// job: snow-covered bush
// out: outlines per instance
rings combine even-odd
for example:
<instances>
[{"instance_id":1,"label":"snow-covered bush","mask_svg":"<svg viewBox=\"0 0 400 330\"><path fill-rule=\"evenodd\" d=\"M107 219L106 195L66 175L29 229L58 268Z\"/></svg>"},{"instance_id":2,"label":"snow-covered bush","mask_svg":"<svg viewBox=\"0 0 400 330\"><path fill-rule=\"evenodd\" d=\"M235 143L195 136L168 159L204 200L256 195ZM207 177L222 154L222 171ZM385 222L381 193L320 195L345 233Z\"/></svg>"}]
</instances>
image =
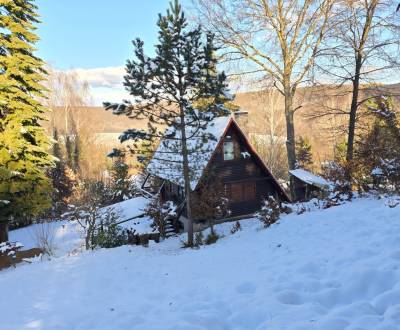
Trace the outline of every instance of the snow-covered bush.
<instances>
[{"instance_id":1,"label":"snow-covered bush","mask_svg":"<svg viewBox=\"0 0 400 330\"><path fill-rule=\"evenodd\" d=\"M357 166L358 170L358 180L364 183L365 190L373 189L381 193L398 193L400 190L400 122L398 119L398 113L393 105L393 100L384 96L380 96L368 102L366 113L370 118L355 145L355 153L354 162Z\"/></svg>"},{"instance_id":2,"label":"snow-covered bush","mask_svg":"<svg viewBox=\"0 0 400 330\"><path fill-rule=\"evenodd\" d=\"M21 243L17 242L12 242L6 241L8 242L4 242L0 243L0 256L11 256L15 254L15 252L22 248L23 246Z\"/></svg>"},{"instance_id":3,"label":"snow-covered bush","mask_svg":"<svg viewBox=\"0 0 400 330\"><path fill-rule=\"evenodd\" d=\"M92 243L92 247L111 248L120 246L128 244L128 234L127 230L117 225L117 221L119 220L119 216L112 208L108 208L106 213L101 216L100 224L96 228L93 235L91 245Z\"/></svg>"},{"instance_id":4,"label":"snow-covered bush","mask_svg":"<svg viewBox=\"0 0 400 330\"><path fill-rule=\"evenodd\" d=\"M214 231L214 226L215 220L224 218L230 215L229 201L226 197L223 183L213 174L209 173L200 181L195 194L193 194L191 208L192 206L192 213L194 220L199 222L208 223L212 231Z\"/></svg>"},{"instance_id":5,"label":"snow-covered bush","mask_svg":"<svg viewBox=\"0 0 400 330\"><path fill-rule=\"evenodd\" d=\"M204 244L204 236L202 231L200 231L195 234L195 240L194 244L196 247L200 247L199 246Z\"/></svg>"},{"instance_id":6,"label":"snow-covered bush","mask_svg":"<svg viewBox=\"0 0 400 330\"><path fill-rule=\"evenodd\" d=\"M207 236L204 241L204 244L208 245L216 243L217 241L220 237L221 236L214 231L210 231L210 232Z\"/></svg>"},{"instance_id":7,"label":"snow-covered bush","mask_svg":"<svg viewBox=\"0 0 400 330\"><path fill-rule=\"evenodd\" d=\"M89 180L82 183L82 187L80 189L80 193L74 204L69 205L69 211L63 216L72 221L77 221L84 231L85 235L85 249L92 249L97 246L93 243L96 232L105 220L109 218L116 218L117 216L115 212L112 208L107 208L106 211L100 209L104 206L105 194L104 185L99 182Z\"/></svg>"},{"instance_id":8,"label":"snow-covered bush","mask_svg":"<svg viewBox=\"0 0 400 330\"><path fill-rule=\"evenodd\" d=\"M168 201L164 203L158 198L154 198L148 205L145 212L153 221L152 227L160 233L161 237L165 238L166 234L166 224L169 217L175 217L177 214L177 207L173 201Z\"/></svg>"},{"instance_id":9,"label":"snow-covered bush","mask_svg":"<svg viewBox=\"0 0 400 330\"><path fill-rule=\"evenodd\" d=\"M349 192L351 185L348 179L347 173L348 169L346 165L342 164L342 162L328 161L330 162L325 162L321 164L322 172L322 176L326 179L333 184L333 193L338 196Z\"/></svg>"},{"instance_id":10,"label":"snow-covered bush","mask_svg":"<svg viewBox=\"0 0 400 330\"><path fill-rule=\"evenodd\" d=\"M36 246L42 250L45 255L53 256L56 248L54 240L55 238L55 228L53 222L44 221L36 224L32 227L32 235L35 242Z\"/></svg>"},{"instance_id":11,"label":"snow-covered bush","mask_svg":"<svg viewBox=\"0 0 400 330\"><path fill-rule=\"evenodd\" d=\"M262 223L265 229L266 228L267 228L278 220L280 216L280 208L279 204L275 199L273 196L270 196L265 200L264 201L260 211L255 214L255 215Z\"/></svg>"},{"instance_id":12,"label":"snow-covered bush","mask_svg":"<svg viewBox=\"0 0 400 330\"><path fill-rule=\"evenodd\" d=\"M237 232L242 230L241 225L239 221L236 221L234 225L232 227L230 231L232 235L233 234Z\"/></svg>"}]
</instances>

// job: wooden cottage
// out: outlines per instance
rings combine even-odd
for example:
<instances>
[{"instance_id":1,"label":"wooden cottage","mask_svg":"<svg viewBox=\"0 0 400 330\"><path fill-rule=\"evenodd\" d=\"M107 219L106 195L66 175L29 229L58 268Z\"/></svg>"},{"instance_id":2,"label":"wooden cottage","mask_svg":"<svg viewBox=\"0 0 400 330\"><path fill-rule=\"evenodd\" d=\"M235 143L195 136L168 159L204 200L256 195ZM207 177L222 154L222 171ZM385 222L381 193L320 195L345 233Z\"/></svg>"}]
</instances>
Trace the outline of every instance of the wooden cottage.
<instances>
[{"instance_id":1,"label":"wooden cottage","mask_svg":"<svg viewBox=\"0 0 400 330\"><path fill-rule=\"evenodd\" d=\"M191 188L193 192L192 199L194 203L200 203L205 190L212 191L217 191L228 199L229 214L228 218L246 217L255 213L260 207L263 200L267 197L272 195L280 201L290 201L289 197L268 169L250 143L234 118L230 116L216 118L206 127L207 133L215 137L203 145L195 139L188 141L189 147L199 145L198 151L189 156L189 163L191 174ZM158 192L164 200L172 200L178 205L182 205L182 213L181 222L185 223L185 213L184 206L185 200L182 175L181 156L173 153L171 142L162 140L147 168L148 176L141 187L149 192ZM165 155L169 155L167 160Z\"/></svg>"},{"instance_id":2,"label":"wooden cottage","mask_svg":"<svg viewBox=\"0 0 400 330\"><path fill-rule=\"evenodd\" d=\"M328 181L323 178L312 173L306 170L300 168L293 170L289 171L289 173L292 177L294 181L295 191L295 201L308 201L314 198L322 197L326 196L329 192L330 185Z\"/></svg>"}]
</instances>

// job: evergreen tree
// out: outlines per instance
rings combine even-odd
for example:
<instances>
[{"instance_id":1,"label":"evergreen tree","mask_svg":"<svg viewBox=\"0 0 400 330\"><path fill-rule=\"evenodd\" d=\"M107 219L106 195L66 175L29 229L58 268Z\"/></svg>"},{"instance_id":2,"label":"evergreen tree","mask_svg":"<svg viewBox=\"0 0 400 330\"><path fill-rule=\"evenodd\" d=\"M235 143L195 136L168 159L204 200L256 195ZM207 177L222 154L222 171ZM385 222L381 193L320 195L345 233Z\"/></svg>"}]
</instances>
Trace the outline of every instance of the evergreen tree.
<instances>
[{"instance_id":1,"label":"evergreen tree","mask_svg":"<svg viewBox=\"0 0 400 330\"><path fill-rule=\"evenodd\" d=\"M226 75L216 73L216 60L213 55L217 49L213 46L213 35L204 36L200 28L189 29L187 21L179 3L175 1L170 7L165 16L159 15L158 24L159 31L158 44L155 51L156 55L152 58L145 56L143 48L143 41L136 39L133 43L135 50L135 59L128 61L126 69L125 86L134 99L133 103L126 101L122 104L104 103L106 109L111 109L117 114L125 114L131 117L148 119L148 131L132 129L125 132L120 138L121 142L129 139L134 141L132 149L140 147L142 140L153 141L162 139L162 143L167 144L174 148L181 162L171 161L171 167L176 167L182 174L182 185L185 191L188 222L188 245L193 247L193 230L190 179L194 169L189 168L189 156L194 154L212 137L205 134L201 138L202 146L189 142L194 141L194 134L197 141L209 122L217 116L229 113L223 105L227 99L225 92L226 88ZM194 104L201 99L212 99L213 103L208 103L201 109L196 109ZM158 127L161 127L171 127L164 136ZM171 155L164 155L164 161L171 159Z\"/></svg>"},{"instance_id":2,"label":"evergreen tree","mask_svg":"<svg viewBox=\"0 0 400 330\"><path fill-rule=\"evenodd\" d=\"M113 163L111 170L111 177L112 181L111 185L113 202L116 203L133 197L134 193L131 181L129 177L129 167L126 163L125 158L125 154L115 149L114 150L112 155L117 158Z\"/></svg>"},{"instance_id":3,"label":"evergreen tree","mask_svg":"<svg viewBox=\"0 0 400 330\"><path fill-rule=\"evenodd\" d=\"M396 191L400 190L400 124L396 113L393 108L393 101L389 98L383 97L379 97L374 100L369 102L368 107L369 114L372 114L373 118L372 124L361 135L356 143L354 165L357 170L355 174L359 182L366 179L368 184L378 178L387 181L385 189L389 188Z\"/></svg>"},{"instance_id":4,"label":"evergreen tree","mask_svg":"<svg viewBox=\"0 0 400 330\"><path fill-rule=\"evenodd\" d=\"M7 223L12 219L19 223L41 212L50 206L50 196L51 186L50 181L46 174L46 170L53 165L53 158L48 152L51 142L38 122L45 119L44 115L46 110L40 103L39 99L42 98L45 90L42 84L46 74L43 68L44 62L34 55L34 45L38 39L34 32L34 24L38 22L36 11L36 7L31 0L18 0L12 1L0 0L0 201L0 222ZM3 238L7 238L3 232Z\"/></svg>"},{"instance_id":5,"label":"evergreen tree","mask_svg":"<svg viewBox=\"0 0 400 330\"><path fill-rule=\"evenodd\" d=\"M312 156L311 145L308 139L301 136L300 136L296 142L296 156L297 160L296 167L305 169L310 170L312 166Z\"/></svg>"},{"instance_id":6,"label":"evergreen tree","mask_svg":"<svg viewBox=\"0 0 400 330\"><path fill-rule=\"evenodd\" d=\"M53 155L56 159L56 165L50 171L50 176L54 190L52 196L52 200L53 208L57 214L65 208L72 193L74 184L74 180L70 177L68 168L63 157L62 152L59 141L57 128L55 129L53 135Z\"/></svg>"}]
</instances>

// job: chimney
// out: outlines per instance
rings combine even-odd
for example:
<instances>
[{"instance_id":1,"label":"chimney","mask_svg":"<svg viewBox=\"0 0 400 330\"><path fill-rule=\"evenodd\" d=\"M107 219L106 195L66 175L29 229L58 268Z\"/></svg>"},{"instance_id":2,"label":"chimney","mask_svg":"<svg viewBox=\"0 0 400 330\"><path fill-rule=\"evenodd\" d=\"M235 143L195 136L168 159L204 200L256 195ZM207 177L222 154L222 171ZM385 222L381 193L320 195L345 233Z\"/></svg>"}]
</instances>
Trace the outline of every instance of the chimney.
<instances>
[{"instance_id":1,"label":"chimney","mask_svg":"<svg viewBox=\"0 0 400 330\"><path fill-rule=\"evenodd\" d=\"M239 111L235 111L233 114L235 120L238 124L242 131L247 135L248 135L248 111L247 111L237 110Z\"/></svg>"}]
</instances>

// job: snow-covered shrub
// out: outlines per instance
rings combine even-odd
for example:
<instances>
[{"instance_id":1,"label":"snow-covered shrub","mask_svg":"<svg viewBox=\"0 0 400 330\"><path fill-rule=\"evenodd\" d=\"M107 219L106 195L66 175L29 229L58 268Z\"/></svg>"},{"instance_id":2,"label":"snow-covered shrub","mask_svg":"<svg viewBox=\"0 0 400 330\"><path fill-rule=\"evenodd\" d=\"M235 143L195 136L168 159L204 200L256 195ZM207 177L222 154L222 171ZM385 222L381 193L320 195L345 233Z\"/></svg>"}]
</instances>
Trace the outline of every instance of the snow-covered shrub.
<instances>
[{"instance_id":1,"label":"snow-covered shrub","mask_svg":"<svg viewBox=\"0 0 400 330\"><path fill-rule=\"evenodd\" d=\"M220 237L220 235L219 235L214 231L210 231L210 232L207 236L204 241L204 244L208 245L216 243L217 241Z\"/></svg>"},{"instance_id":2,"label":"snow-covered shrub","mask_svg":"<svg viewBox=\"0 0 400 330\"><path fill-rule=\"evenodd\" d=\"M389 198L385 203L385 205L389 207L389 208L393 208L397 207L400 203L400 201L396 199L392 198Z\"/></svg>"},{"instance_id":3,"label":"snow-covered shrub","mask_svg":"<svg viewBox=\"0 0 400 330\"><path fill-rule=\"evenodd\" d=\"M52 222L44 221L34 225L32 228L32 235L37 247L41 249L43 253L53 257L56 248L54 240L55 236L55 228Z\"/></svg>"},{"instance_id":4,"label":"snow-covered shrub","mask_svg":"<svg viewBox=\"0 0 400 330\"><path fill-rule=\"evenodd\" d=\"M194 244L196 247L200 247L199 246L204 244L203 239L204 241L204 237L202 231L200 231L195 234L195 242Z\"/></svg>"},{"instance_id":5,"label":"snow-covered shrub","mask_svg":"<svg viewBox=\"0 0 400 330\"><path fill-rule=\"evenodd\" d=\"M262 223L265 228L267 228L278 220L280 216L280 208L279 204L275 199L273 196L270 196L265 200L264 201L260 211L255 214L255 215Z\"/></svg>"},{"instance_id":6,"label":"snow-covered shrub","mask_svg":"<svg viewBox=\"0 0 400 330\"><path fill-rule=\"evenodd\" d=\"M370 118L355 145L354 158L354 163L357 165L359 172L358 180L364 182L365 190L372 189L381 193L398 193L400 190L400 122L398 119L398 114L393 105L393 100L384 96L380 96L368 102L366 113Z\"/></svg>"},{"instance_id":7,"label":"snow-covered shrub","mask_svg":"<svg viewBox=\"0 0 400 330\"><path fill-rule=\"evenodd\" d=\"M233 234L237 232L242 230L241 225L239 221L236 221L234 225L232 227L230 231L232 235Z\"/></svg>"},{"instance_id":8,"label":"snow-covered shrub","mask_svg":"<svg viewBox=\"0 0 400 330\"><path fill-rule=\"evenodd\" d=\"M173 201L168 201L164 203L158 198L154 198L148 205L145 212L153 221L152 227L160 233L161 237L166 237L166 225L168 218L177 216L177 207Z\"/></svg>"},{"instance_id":9,"label":"snow-covered shrub","mask_svg":"<svg viewBox=\"0 0 400 330\"><path fill-rule=\"evenodd\" d=\"M201 180L196 190L196 194L192 194L192 213L194 221L208 223L212 231L214 231L214 226L215 220L224 218L230 215L229 202L225 195L224 186L214 174L207 174L207 176Z\"/></svg>"},{"instance_id":10,"label":"snow-covered shrub","mask_svg":"<svg viewBox=\"0 0 400 330\"><path fill-rule=\"evenodd\" d=\"M22 248L23 246L21 243L17 242L12 242L6 241L8 242L4 242L0 243L0 256L11 256L15 254L15 252Z\"/></svg>"},{"instance_id":11,"label":"snow-covered shrub","mask_svg":"<svg viewBox=\"0 0 400 330\"><path fill-rule=\"evenodd\" d=\"M91 244L93 247L110 248L116 247L128 244L128 234L127 230L117 225L117 222L119 218L118 214L111 208L106 212L108 213L102 215L100 223L96 228L93 235Z\"/></svg>"},{"instance_id":12,"label":"snow-covered shrub","mask_svg":"<svg viewBox=\"0 0 400 330\"><path fill-rule=\"evenodd\" d=\"M111 216L112 213L115 213L112 208L107 208L106 211L101 209L105 204L105 193L108 192L104 190L105 186L100 182L88 180L81 184L80 192L73 204L69 205L69 211L63 216L72 221L77 221L84 231L85 235L85 249L92 249L97 245L93 244L95 234L98 228L104 220Z\"/></svg>"},{"instance_id":13,"label":"snow-covered shrub","mask_svg":"<svg viewBox=\"0 0 400 330\"><path fill-rule=\"evenodd\" d=\"M332 161L328 161L330 162L325 162L321 164L323 174L322 175L323 177L333 184L333 192L338 196L349 192L351 185L348 179L347 173L348 169L344 164L338 162Z\"/></svg>"}]
</instances>

